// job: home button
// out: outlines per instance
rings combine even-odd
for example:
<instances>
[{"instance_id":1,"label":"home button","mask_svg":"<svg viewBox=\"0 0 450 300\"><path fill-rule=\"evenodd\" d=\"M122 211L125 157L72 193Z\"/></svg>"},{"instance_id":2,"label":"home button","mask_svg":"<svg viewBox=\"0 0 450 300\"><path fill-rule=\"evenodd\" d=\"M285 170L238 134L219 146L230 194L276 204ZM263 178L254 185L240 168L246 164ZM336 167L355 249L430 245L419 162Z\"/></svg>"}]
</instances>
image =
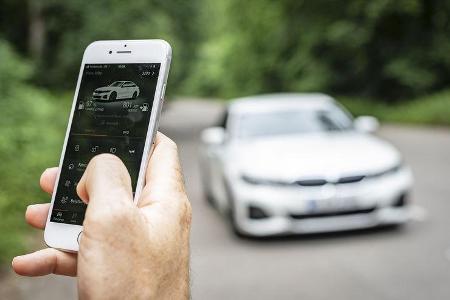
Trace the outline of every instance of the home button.
<instances>
[{"instance_id":1,"label":"home button","mask_svg":"<svg viewBox=\"0 0 450 300\"><path fill-rule=\"evenodd\" d=\"M83 232L82 230L78 235L77 239L78 245L80 244L80 240Z\"/></svg>"}]
</instances>

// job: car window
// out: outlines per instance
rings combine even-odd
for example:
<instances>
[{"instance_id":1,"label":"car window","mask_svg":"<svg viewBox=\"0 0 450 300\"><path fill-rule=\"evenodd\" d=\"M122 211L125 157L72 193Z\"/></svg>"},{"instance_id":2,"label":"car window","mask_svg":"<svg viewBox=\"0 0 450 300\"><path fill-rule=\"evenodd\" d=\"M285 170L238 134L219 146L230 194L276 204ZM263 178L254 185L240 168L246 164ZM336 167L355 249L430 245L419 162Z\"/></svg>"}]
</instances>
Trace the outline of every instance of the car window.
<instances>
[{"instance_id":1,"label":"car window","mask_svg":"<svg viewBox=\"0 0 450 300\"><path fill-rule=\"evenodd\" d=\"M321 132L340 131L349 130L353 128L351 119L343 112L336 108L324 110L298 110L280 111L264 113L260 113L244 114L239 117L238 122L237 133L239 138L250 138L268 136Z\"/></svg>"},{"instance_id":2,"label":"car window","mask_svg":"<svg viewBox=\"0 0 450 300\"><path fill-rule=\"evenodd\" d=\"M122 81L117 81L112 83L108 86L116 87L120 87L123 83Z\"/></svg>"}]
</instances>

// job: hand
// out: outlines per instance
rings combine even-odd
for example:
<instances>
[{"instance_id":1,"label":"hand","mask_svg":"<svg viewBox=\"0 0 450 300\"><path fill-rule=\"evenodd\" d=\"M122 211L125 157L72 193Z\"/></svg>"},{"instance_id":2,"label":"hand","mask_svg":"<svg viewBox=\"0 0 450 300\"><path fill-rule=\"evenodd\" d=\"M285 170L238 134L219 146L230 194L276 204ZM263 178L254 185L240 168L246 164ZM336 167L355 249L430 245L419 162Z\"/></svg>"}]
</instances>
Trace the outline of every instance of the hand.
<instances>
[{"instance_id":1,"label":"hand","mask_svg":"<svg viewBox=\"0 0 450 300\"><path fill-rule=\"evenodd\" d=\"M17 274L28 276L40 276L52 273L73 276L78 275L78 289L80 298L96 298L113 299L117 298L176 299L187 299L189 295L189 237L191 217L191 208L185 192L182 175L175 143L162 134L158 133L146 175L146 183L137 206L133 204L130 177L122 161L113 155L103 154L95 157L90 161L84 174L77 187L79 197L88 204L84 222L84 230L78 254L68 253L49 248L14 258L12 265ZM38 204L28 206L25 216L28 223L34 227L44 229L49 209L49 204ZM45 170L41 178L41 186L44 191L51 193L55 184L57 168Z\"/></svg>"}]
</instances>

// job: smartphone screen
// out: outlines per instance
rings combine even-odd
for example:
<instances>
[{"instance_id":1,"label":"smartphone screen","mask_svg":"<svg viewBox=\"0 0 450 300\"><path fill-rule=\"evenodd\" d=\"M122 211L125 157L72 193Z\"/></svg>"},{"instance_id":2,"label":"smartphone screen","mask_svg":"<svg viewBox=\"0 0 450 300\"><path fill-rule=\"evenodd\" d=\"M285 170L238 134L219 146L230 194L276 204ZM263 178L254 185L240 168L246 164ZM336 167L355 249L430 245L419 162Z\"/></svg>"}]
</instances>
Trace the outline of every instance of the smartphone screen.
<instances>
[{"instance_id":1,"label":"smartphone screen","mask_svg":"<svg viewBox=\"0 0 450 300\"><path fill-rule=\"evenodd\" d=\"M133 63L131 64L85 64L74 111L63 162L50 220L52 222L80 225L83 223L86 207L76 193L76 187L84 172L91 158L101 153L110 153L118 156L124 163L130 173L134 195L144 149L149 123L160 67L160 63Z\"/></svg>"}]
</instances>

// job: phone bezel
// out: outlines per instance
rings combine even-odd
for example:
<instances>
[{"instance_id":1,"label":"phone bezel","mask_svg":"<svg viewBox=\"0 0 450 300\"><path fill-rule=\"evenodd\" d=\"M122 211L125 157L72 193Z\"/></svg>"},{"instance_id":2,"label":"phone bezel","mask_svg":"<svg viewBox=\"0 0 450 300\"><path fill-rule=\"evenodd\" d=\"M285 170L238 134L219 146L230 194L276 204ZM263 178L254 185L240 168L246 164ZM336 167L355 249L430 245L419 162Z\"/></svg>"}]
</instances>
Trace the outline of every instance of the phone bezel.
<instances>
[{"instance_id":1,"label":"phone bezel","mask_svg":"<svg viewBox=\"0 0 450 300\"><path fill-rule=\"evenodd\" d=\"M166 83L170 65L171 57L171 47L165 40L115 40L113 41L97 41L90 44L84 52L76 87L69 119L59 164L59 168L54 189L51 200L50 210L48 215L44 235L44 241L50 247L59 249L64 251L77 252L79 247L77 240L83 229L83 226L63 223L50 222L50 218L60 177L60 172L66 151L66 148L71 126L79 91L82 76L85 64L90 64L145 63L159 63L161 64L154 97L149 124L136 187L134 202L136 202L140 195L145 181L145 172L152 149L153 143L157 129L163 101Z\"/></svg>"}]
</instances>

